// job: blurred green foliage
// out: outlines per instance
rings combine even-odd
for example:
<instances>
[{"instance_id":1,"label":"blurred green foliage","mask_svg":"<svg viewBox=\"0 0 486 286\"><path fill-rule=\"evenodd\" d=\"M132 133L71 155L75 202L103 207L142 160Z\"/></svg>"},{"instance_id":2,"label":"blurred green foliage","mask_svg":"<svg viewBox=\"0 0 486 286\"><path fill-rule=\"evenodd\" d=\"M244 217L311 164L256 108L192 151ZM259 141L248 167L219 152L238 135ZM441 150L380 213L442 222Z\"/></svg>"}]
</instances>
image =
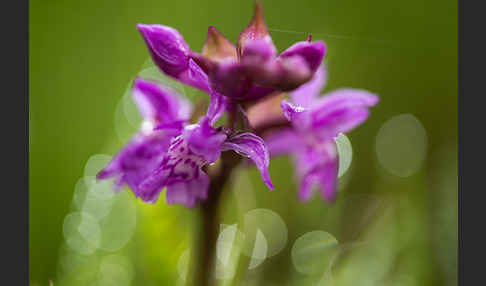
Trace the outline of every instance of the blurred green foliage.
<instances>
[{"instance_id":1,"label":"blurred green foliage","mask_svg":"<svg viewBox=\"0 0 486 286\"><path fill-rule=\"evenodd\" d=\"M270 172L276 191L267 191L255 169L241 169L226 189L222 207L224 224L243 226L245 212L255 208L270 209L282 218L288 231L287 243L280 253L268 258L252 270L246 270L250 259L241 256L234 281L226 281L227 286L238 279L249 285L351 285L457 285L457 1L412 1L403 2L378 0L368 1L264 0L265 17L275 44L280 51L311 33L314 39L324 39L328 48L325 62L330 72L326 91L341 87L363 88L379 94L381 100L366 123L348 134L353 150L352 165L340 181L340 194L336 203L331 206L317 198L308 203L298 202L292 164L290 158L276 158L271 161ZM176 27L195 51L202 47L208 26L214 25L233 42L252 16L253 1L85 1L33 0L29 2L30 21L29 82L30 87L29 232L30 278L32 285L48 285L49 278L57 285L108 285L122 285L102 275L107 272L134 285L181 285L179 256L198 240L194 235L196 210L188 210L180 206L167 206L162 196L156 205L147 205L137 201L136 231L129 243L118 251L100 250L89 256L75 254L66 244L63 234L64 219L73 209L72 201L76 183L83 176L86 162L94 154L114 154L124 143L128 134L135 129L122 115L119 103L132 79L144 66L149 54L135 27L136 23L158 23ZM418 171L408 177L398 177L387 171L376 159L375 140L381 126L392 117L404 113L413 114L425 129L427 142L425 157ZM333 235L341 247L330 271L310 275L301 273L294 267L291 253L294 242L303 234L320 229ZM201 95L185 87L185 92L193 99ZM62 272L66 260L74 272Z\"/></svg>"}]
</instances>

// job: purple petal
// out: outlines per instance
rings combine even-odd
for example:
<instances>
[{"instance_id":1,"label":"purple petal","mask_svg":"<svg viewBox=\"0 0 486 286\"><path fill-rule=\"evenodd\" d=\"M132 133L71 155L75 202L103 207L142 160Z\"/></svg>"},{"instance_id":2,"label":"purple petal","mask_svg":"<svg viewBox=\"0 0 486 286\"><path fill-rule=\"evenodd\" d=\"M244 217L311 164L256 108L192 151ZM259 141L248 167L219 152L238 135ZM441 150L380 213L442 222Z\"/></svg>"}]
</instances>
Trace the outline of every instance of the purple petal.
<instances>
[{"instance_id":1,"label":"purple petal","mask_svg":"<svg viewBox=\"0 0 486 286\"><path fill-rule=\"evenodd\" d=\"M264 38L252 40L247 41L245 48L241 56L243 63L245 60L252 59L256 60L265 61L275 58L277 51L273 43L269 37L264 37Z\"/></svg>"},{"instance_id":2,"label":"purple petal","mask_svg":"<svg viewBox=\"0 0 486 286\"><path fill-rule=\"evenodd\" d=\"M189 119L192 110L192 106L190 102L182 98L173 90L168 87L163 87L154 83L140 79L136 79L133 89L133 93L134 99L143 117L159 123L168 123L180 120L185 120Z\"/></svg>"},{"instance_id":3,"label":"purple petal","mask_svg":"<svg viewBox=\"0 0 486 286\"><path fill-rule=\"evenodd\" d=\"M196 53L191 53L191 57L209 76L212 90L217 92L227 97L235 99L255 100L263 97L275 91L275 89L270 87L254 86L250 77L248 69L244 64L235 60L229 60L217 62ZM257 61L260 66L262 61Z\"/></svg>"},{"instance_id":4,"label":"purple petal","mask_svg":"<svg viewBox=\"0 0 486 286\"><path fill-rule=\"evenodd\" d=\"M313 193L313 189L315 186L315 176L312 176L308 174L308 175L303 177L300 181L299 187L298 194L299 199L303 201L307 201L312 197Z\"/></svg>"},{"instance_id":5,"label":"purple petal","mask_svg":"<svg viewBox=\"0 0 486 286\"><path fill-rule=\"evenodd\" d=\"M182 203L188 206L192 206L196 203L196 198L205 199L207 195L207 186L209 181L205 173L201 169L207 162L203 157L196 154L189 150L189 143L182 135L172 139L168 150L163 159L159 164L138 186L142 199L149 200L159 194L162 188L167 187L167 195L168 203Z\"/></svg>"},{"instance_id":6,"label":"purple petal","mask_svg":"<svg viewBox=\"0 0 486 286\"><path fill-rule=\"evenodd\" d=\"M277 89L283 91L287 91L295 89L304 83L310 80L313 74L302 56L298 55L294 55L286 58L273 58L265 60L259 57L247 57L242 60L242 64L246 73L253 83L264 87Z\"/></svg>"},{"instance_id":7,"label":"purple petal","mask_svg":"<svg viewBox=\"0 0 486 286\"><path fill-rule=\"evenodd\" d=\"M322 98L313 108L309 116L312 123L312 128L320 137L333 138L340 133L344 133L349 131L365 121L369 114L368 108L375 105L378 101L378 97L368 91L356 89L341 89L330 93Z\"/></svg>"},{"instance_id":8,"label":"purple petal","mask_svg":"<svg viewBox=\"0 0 486 286\"><path fill-rule=\"evenodd\" d=\"M170 27L159 25L150 25L138 24L137 28L140 32L148 48L154 63L166 74L182 82L203 90L208 92L209 88L207 78L200 68L194 63L191 64L189 55L191 52L188 45L178 31Z\"/></svg>"},{"instance_id":9,"label":"purple petal","mask_svg":"<svg viewBox=\"0 0 486 286\"><path fill-rule=\"evenodd\" d=\"M211 86L213 90L225 96L235 99L243 99L252 86L251 82L244 67L238 62L225 62L217 65L211 70L210 75Z\"/></svg>"},{"instance_id":10,"label":"purple petal","mask_svg":"<svg viewBox=\"0 0 486 286\"><path fill-rule=\"evenodd\" d=\"M252 86L247 92L245 96L245 99L255 101L267 96L278 91L274 88L265 87L259 86Z\"/></svg>"},{"instance_id":11,"label":"purple petal","mask_svg":"<svg viewBox=\"0 0 486 286\"><path fill-rule=\"evenodd\" d=\"M296 154L297 164L297 173L300 178L299 198L305 201L309 199L312 195L312 190L316 184L320 186L321 194L326 200L330 201L334 200L337 187L338 165L338 158L337 149L334 140L325 140L317 146L310 146L306 149L302 149Z\"/></svg>"},{"instance_id":12,"label":"purple petal","mask_svg":"<svg viewBox=\"0 0 486 286\"><path fill-rule=\"evenodd\" d=\"M215 62L193 53L192 57L209 75L212 89L225 96L236 99L254 100L259 99L277 90L285 91L295 89L312 78L313 73L309 68L303 57L299 55L290 56L282 59L273 57L269 54L255 54L242 58L241 62L233 61Z\"/></svg>"},{"instance_id":13,"label":"purple petal","mask_svg":"<svg viewBox=\"0 0 486 286\"><path fill-rule=\"evenodd\" d=\"M297 133L291 128L287 128L282 130L277 131L265 137L265 142L267 146L270 156L277 156L292 153L302 148L303 142L301 136Z\"/></svg>"},{"instance_id":14,"label":"purple petal","mask_svg":"<svg viewBox=\"0 0 486 286\"><path fill-rule=\"evenodd\" d=\"M208 109L207 115L206 115L209 120L209 125L214 125L218 119L222 116L227 109L227 107L229 103L229 99L227 98L215 91L211 91L210 96L210 103Z\"/></svg>"},{"instance_id":15,"label":"purple petal","mask_svg":"<svg viewBox=\"0 0 486 286\"><path fill-rule=\"evenodd\" d=\"M287 100L283 100L280 105L283 113L287 120L292 121L300 114L309 110L300 106L297 106L291 103Z\"/></svg>"},{"instance_id":16,"label":"purple petal","mask_svg":"<svg viewBox=\"0 0 486 286\"><path fill-rule=\"evenodd\" d=\"M97 179L105 179L113 177L117 178L117 188L120 188L123 184L127 184L132 190L137 197L141 197L145 201L153 201L159 195L155 192L145 192L139 188L139 184L147 178L153 171L157 169L167 151L172 138L180 134L180 130L172 129L154 131L151 135L144 135L138 134L118 153L106 167L97 174Z\"/></svg>"},{"instance_id":17,"label":"purple petal","mask_svg":"<svg viewBox=\"0 0 486 286\"><path fill-rule=\"evenodd\" d=\"M254 162L261 174L263 180L269 189L273 190L273 185L270 178L268 171L269 161L269 154L265 142L259 137L251 133L242 133L228 139L227 141L223 143L222 150L233 150L243 156L250 158Z\"/></svg>"},{"instance_id":18,"label":"purple petal","mask_svg":"<svg viewBox=\"0 0 486 286\"><path fill-rule=\"evenodd\" d=\"M193 124L185 127L183 134L183 138L188 141L188 146L191 151L197 155L204 157L205 160L210 163L214 162L220 157L222 144L227 137L227 135L223 133L218 131L211 126L209 118L205 117L201 119L199 124Z\"/></svg>"},{"instance_id":19,"label":"purple petal","mask_svg":"<svg viewBox=\"0 0 486 286\"><path fill-rule=\"evenodd\" d=\"M202 170L198 170L199 174L197 179L176 182L167 186L166 196L168 204L182 204L190 208L194 207L199 199L204 201L207 197L208 191L210 181L208 176Z\"/></svg>"},{"instance_id":20,"label":"purple petal","mask_svg":"<svg viewBox=\"0 0 486 286\"><path fill-rule=\"evenodd\" d=\"M173 122L159 124L154 127L153 130L175 130L179 131L179 135L180 133L180 132L184 127L187 123L187 121L185 120L179 120L177 121L171 121Z\"/></svg>"},{"instance_id":21,"label":"purple petal","mask_svg":"<svg viewBox=\"0 0 486 286\"><path fill-rule=\"evenodd\" d=\"M152 25L138 24L137 28L142 35L148 47L154 61L160 69L169 75L176 77L184 71L188 69L188 54L190 50L187 44L180 33L173 28L161 25Z\"/></svg>"},{"instance_id":22,"label":"purple petal","mask_svg":"<svg viewBox=\"0 0 486 286\"><path fill-rule=\"evenodd\" d=\"M182 82L206 92L209 93L210 89L209 84L209 80L207 75L199 65L195 63L193 59L189 59L189 68L185 71L179 75L178 79Z\"/></svg>"},{"instance_id":23,"label":"purple petal","mask_svg":"<svg viewBox=\"0 0 486 286\"><path fill-rule=\"evenodd\" d=\"M134 192L136 196L141 198L145 202L155 203L158 198L160 193L165 185L170 175L170 169L166 168L165 161L167 160L167 156L165 156L162 162L158 164L156 168L141 180L137 186L137 192Z\"/></svg>"},{"instance_id":24,"label":"purple petal","mask_svg":"<svg viewBox=\"0 0 486 286\"><path fill-rule=\"evenodd\" d=\"M330 202L334 201L337 193L338 173L338 160L334 159L327 162L322 168L319 173L319 181L321 188L321 196L325 199Z\"/></svg>"},{"instance_id":25,"label":"purple petal","mask_svg":"<svg viewBox=\"0 0 486 286\"><path fill-rule=\"evenodd\" d=\"M302 57L305 61L308 67L313 74L321 64L324 57L326 51L326 47L323 41L319 41L311 42L304 41L302 42L298 42L296 43L280 54L280 58L285 58L292 57L298 55Z\"/></svg>"},{"instance_id":26,"label":"purple petal","mask_svg":"<svg viewBox=\"0 0 486 286\"><path fill-rule=\"evenodd\" d=\"M327 78L327 72L322 64L321 67L317 69L312 79L308 82L302 85L297 89L291 92L291 97L293 102L297 105L304 107L311 107L318 97L326 82Z\"/></svg>"},{"instance_id":27,"label":"purple petal","mask_svg":"<svg viewBox=\"0 0 486 286\"><path fill-rule=\"evenodd\" d=\"M248 26L241 32L237 41L237 48L240 55L242 55L248 44L255 40L264 39L269 43L272 42L266 25L264 20L263 9L261 2L257 0L255 2L254 14L252 19Z\"/></svg>"},{"instance_id":28,"label":"purple petal","mask_svg":"<svg viewBox=\"0 0 486 286\"><path fill-rule=\"evenodd\" d=\"M285 91L294 89L311 78L314 70L310 70L308 60L315 60L315 54L312 49L308 49L301 53L296 52L292 55L292 51L280 58L276 58L276 49L269 34L263 18L263 9L260 1L256 1L254 16L250 24L241 33L237 43L242 65L247 78L251 80L252 84L258 85L263 87L277 89ZM318 44L315 44L315 49L319 49Z\"/></svg>"},{"instance_id":29,"label":"purple petal","mask_svg":"<svg viewBox=\"0 0 486 286\"><path fill-rule=\"evenodd\" d=\"M301 180L299 188L299 198L304 201L306 201L310 199L312 195L312 190L316 183L319 185L321 190L321 196L328 201L332 203L335 199L337 186L337 161L333 161L323 165L318 169L313 170L313 171L306 174Z\"/></svg>"}]
</instances>

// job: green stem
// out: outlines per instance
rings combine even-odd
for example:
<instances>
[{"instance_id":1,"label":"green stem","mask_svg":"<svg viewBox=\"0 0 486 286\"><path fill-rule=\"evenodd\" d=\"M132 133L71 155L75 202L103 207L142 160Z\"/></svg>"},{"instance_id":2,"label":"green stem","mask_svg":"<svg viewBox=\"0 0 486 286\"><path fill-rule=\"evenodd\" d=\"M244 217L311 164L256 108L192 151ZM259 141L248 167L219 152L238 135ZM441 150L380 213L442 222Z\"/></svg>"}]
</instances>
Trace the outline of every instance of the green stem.
<instances>
[{"instance_id":1,"label":"green stem","mask_svg":"<svg viewBox=\"0 0 486 286\"><path fill-rule=\"evenodd\" d=\"M219 231L220 220L219 215L219 204L224 187L231 176L233 170L241 160L239 156L233 152L224 152L221 156L221 165L217 171L210 175L211 179L207 200L201 203L200 207L201 227L200 237L196 238L196 242L198 246L198 253L193 284L204 286L215 285L213 272L215 268L216 243Z\"/></svg>"}]
</instances>

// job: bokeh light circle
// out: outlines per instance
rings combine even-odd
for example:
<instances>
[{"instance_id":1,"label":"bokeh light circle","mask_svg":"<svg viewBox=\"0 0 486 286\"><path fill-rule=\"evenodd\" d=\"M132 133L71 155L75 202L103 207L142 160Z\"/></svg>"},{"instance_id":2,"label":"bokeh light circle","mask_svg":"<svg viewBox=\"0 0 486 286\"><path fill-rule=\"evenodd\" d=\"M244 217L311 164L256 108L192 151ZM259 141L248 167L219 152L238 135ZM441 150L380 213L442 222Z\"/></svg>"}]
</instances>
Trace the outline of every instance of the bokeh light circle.
<instances>
[{"instance_id":1,"label":"bokeh light circle","mask_svg":"<svg viewBox=\"0 0 486 286\"><path fill-rule=\"evenodd\" d=\"M304 274L308 274L325 273L331 267L334 257L339 251L337 239L327 232L318 230L309 232L303 235L296 240L291 251L292 262L297 271Z\"/></svg>"},{"instance_id":2,"label":"bokeh light circle","mask_svg":"<svg viewBox=\"0 0 486 286\"><path fill-rule=\"evenodd\" d=\"M113 182L110 180L98 181L93 177L85 177L84 180L88 186L88 190L84 198L82 205L82 211L89 214L98 220L103 218L108 215L112 207L115 194L113 191Z\"/></svg>"},{"instance_id":3,"label":"bokeh light circle","mask_svg":"<svg viewBox=\"0 0 486 286\"><path fill-rule=\"evenodd\" d=\"M141 124L143 119L133 98L132 93L132 85L130 84L126 90L122 99L123 104L122 102L123 113L126 119L131 126L132 127L137 129L139 128Z\"/></svg>"},{"instance_id":4,"label":"bokeh light circle","mask_svg":"<svg viewBox=\"0 0 486 286\"><path fill-rule=\"evenodd\" d=\"M74 212L67 215L64 220L63 227L63 234L66 242L69 247L76 252L85 255L92 254L95 250L99 248L101 241L101 231L97 220L89 214L82 212Z\"/></svg>"},{"instance_id":5,"label":"bokeh light circle","mask_svg":"<svg viewBox=\"0 0 486 286\"><path fill-rule=\"evenodd\" d=\"M109 255L103 258L101 262L98 277L98 282L97 286L130 286L133 279L134 273L133 266L131 262L126 256L116 255Z\"/></svg>"},{"instance_id":6,"label":"bokeh light circle","mask_svg":"<svg viewBox=\"0 0 486 286\"><path fill-rule=\"evenodd\" d=\"M72 201L72 205L75 210L81 210L85 201L88 191L89 188L84 177L79 179L78 180L75 185L75 188Z\"/></svg>"},{"instance_id":7,"label":"bokeh light circle","mask_svg":"<svg viewBox=\"0 0 486 286\"><path fill-rule=\"evenodd\" d=\"M241 238L241 232L237 228L237 224L232 224L234 225L224 226L223 224L222 228L223 228L218 237L216 245L216 255L218 259L223 265L227 265L229 261L231 253L233 249Z\"/></svg>"},{"instance_id":8,"label":"bokeh light circle","mask_svg":"<svg viewBox=\"0 0 486 286\"><path fill-rule=\"evenodd\" d=\"M286 225L280 216L276 212L264 208L249 210L244 216L244 224L243 231L245 238L243 245L242 250L245 255L254 259L262 260L267 257L271 257L279 253L286 246L288 231Z\"/></svg>"},{"instance_id":9,"label":"bokeh light circle","mask_svg":"<svg viewBox=\"0 0 486 286\"><path fill-rule=\"evenodd\" d=\"M100 248L109 251L115 251L120 249L126 245L132 237L135 231L136 225L136 206L134 200L127 191L122 191L115 196L112 200L112 205L109 214L99 221L101 232L101 238Z\"/></svg>"},{"instance_id":10,"label":"bokeh light circle","mask_svg":"<svg viewBox=\"0 0 486 286\"><path fill-rule=\"evenodd\" d=\"M392 118L385 122L378 132L376 139L376 152L379 163L388 171L394 175L401 177L407 177L414 174L421 166L425 158L427 146L427 138L426 131L420 121L414 116L410 114L402 114Z\"/></svg>"},{"instance_id":11,"label":"bokeh light circle","mask_svg":"<svg viewBox=\"0 0 486 286\"><path fill-rule=\"evenodd\" d=\"M182 281L186 281L186 277L187 277L191 253L190 249L186 249L181 255L179 258L177 265L177 269L178 273L179 276Z\"/></svg>"},{"instance_id":12,"label":"bokeh light circle","mask_svg":"<svg viewBox=\"0 0 486 286\"><path fill-rule=\"evenodd\" d=\"M101 170L110 162L112 157L110 155L104 154L96 154L90 157L85 165L84 172L84 176L87 177L95 177L97 173Z\"/></svg>"},{"instance_id":13,"label":"bokeh light circle","mask_svg":"<svg viewBox=\"0 0 486 286\"><path fill-rule=\"evenodd\" d=\"M236 269L239 257L241 252L241 248L244 237L243 233L239 231L236 223L231 225L221 225L220 228L221 230L217 240L216 247L216 258L217 256L215 271L215 275L216 279L222 280L227 279L231 279L236 273Z\"/></svg>"},{"instance_id":14,"label":"bokeh light circle","mask_svg":"<svg viewBox=\"0 0 486 286\"><path fill-rule=\"evenodd\" d=\"M114 118L114 128L120 142L124 144L138 131L140 126L134 127L128 120L125 114L125 100L124 102L125 97L122 97L117 104L115 109Z\"/></svg>"},{"instance_id":15,"label":"bokeh light circle","mask_svg":"<svg viewBox=\"0 0 486 286\"><path fill-rule=\"evenodd\" d=\"M345 134L342 133L341 132L335 140L339 157L339 166L338 177L340 177L346 173L350 166L351 165L353 152L351 143L350 141Z\"/></svg>"},{"instance_id":16,"label":"bokeh light circle","mask_svg":"<svg viewBox=\"0 0 486 286\"><path fill-rule=\"evenodd\" d=\"M255 268L261 264L266 259L268 251L268 245L267 241L265 237L260 229L258 229L252 253L250 262L248 268L250 270Z\"/></svg>"}]
</instances>

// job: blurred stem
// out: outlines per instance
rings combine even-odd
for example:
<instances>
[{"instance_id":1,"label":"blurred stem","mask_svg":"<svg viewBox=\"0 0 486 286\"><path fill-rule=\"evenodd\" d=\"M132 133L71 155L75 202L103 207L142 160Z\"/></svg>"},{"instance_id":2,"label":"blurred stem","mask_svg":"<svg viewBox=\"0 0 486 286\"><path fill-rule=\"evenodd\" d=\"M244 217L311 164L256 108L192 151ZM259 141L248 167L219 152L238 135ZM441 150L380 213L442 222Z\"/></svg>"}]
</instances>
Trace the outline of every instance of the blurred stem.
<instances>
[{"instance_id":1,"label":"blurred stem","mask_svg":"<svg viewBox=\"0 0 486 286\"><path fill-rule=\"evenodd\" d=\"M204 286L215 285L213 272L215 268L216 243L219 231L220 220L219 215L219 204L224 187L231 176L233 169L237 166L241 159L235 152L223 152L221 156L221 164L215 172L210 175L211 179L207 200L201 203L200 207L201 227L201 236L195 239L198 246L198 259L195 270L195 276L194 285L199 285Z\"/></svg>"},{"instance_id":2,"label":"blurred stem","mask_svg":"<svg viewBox=\"0 0 486 286\"><path fill-rule=\"evenodd\" d=\"M216 284L214 278L216 247L217 238L219 233L220 220L219 213L219 203L221 199L222 192L232 173L241 160L241 157L234 152L223 152L221 155L221 163L219 166L215 165L208 168L207 172L210 177L210 185L207 200L201 202L200 209L200 216L201 220L200 227L200 237L196 238L196 244L198 252L193 283L195 285L208 286L212 286ZM236 127L242 127L237 125L247 118L242 118L243 113L239 112L237 104L228 106L228 115L227 127L232 130ZM269 129L280 126L280 122L259 127L256 134L262 133ZM284 124L289 124L286 120Z\"/></svg>"}]
</instances>

